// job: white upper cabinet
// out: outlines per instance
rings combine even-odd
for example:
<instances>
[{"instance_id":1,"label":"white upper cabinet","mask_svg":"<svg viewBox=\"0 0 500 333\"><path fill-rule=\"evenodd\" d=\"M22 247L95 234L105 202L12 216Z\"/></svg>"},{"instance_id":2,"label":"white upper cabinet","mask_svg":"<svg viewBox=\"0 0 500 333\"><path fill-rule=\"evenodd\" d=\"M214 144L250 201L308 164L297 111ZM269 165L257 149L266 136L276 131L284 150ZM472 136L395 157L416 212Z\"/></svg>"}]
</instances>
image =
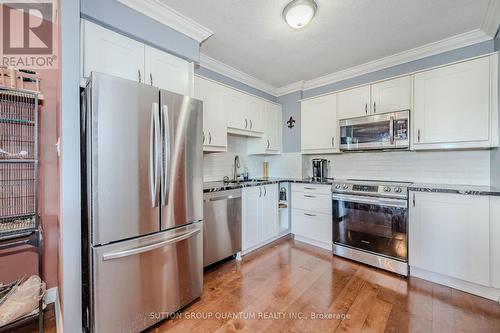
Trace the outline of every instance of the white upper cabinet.
<instances>
[{"instance_id":1,"label":"white upper cabinet","mask_svg":"<svg viewBox=\"0 0 500 333\"><path fill-rule=\"evenodd\" d=\"M303 154L324 153L331 153L339 151L338 126L336 107L337 97L336 93L315 98L305 100L301 102L301 149Z\"/></svg>"},{"instance_id":2,"label":"white upper cabinet","mask_svg":"<svg viewBox=\"0 0 500 333\"><path fill-rule=\"evenodd\" d=\"M490 286L490 209L488 196L463 195L455 194L416 192L410 192L409 239L409 265L413 267L485 286ZM499 221L491 221L496 224Z\"/></svg>"},{"instance_id":3,"label":"white upper cabinet","mask_svg":"<svg viewBox=\"0 0 500 333\"><path fill-rule=\"evenodd\" d=\"M171 91L179 94L191 96L192 95L193 75L193 67L191 63L155 48L145 45L145 73L146 75L145 82L163 89Z\"/></svg>"},{"instance_id":4,"label":"white upper cabinet","mask_svg":"<svg viewBox=\"0 0 500 333\"><path fill-rule=\"evenodd\" d=\"M248 150L249 154L278 154L281 152L282 140L281 135L282 137L281 123L282 119L282 110L281 106L273 103L264 101L264 109L262 115L265 128L264 129L264 136L257 138L252 138L248 140Z\"/></svg>"},{"instance_id":5,"label":"white upper cabinet","mask_svg":"<svg viewBox=\"0 0 500 333\"><path fill-rule=\"evenodd\" d=\"M339 92L337 95L337 116L339 120L375 114L405 110L409 110L411 106L411 81L409 76L406 76L380 82L370 85L363 86Z\"/></svg>"},{"instance_id":6,"label":"white upper cabinet","mask_svg":"<svg viewBox=\"0 0 500 333\"><path fill-rule=\"evenodd\" d=\"M264 114L266 111L266 105L267 103L263 100L259 98L251 96L247 96L250 98L249 105L246 115L246 119L248 119L248 130L255 132L264 132L265 126L263 119Z\"/></svg>"},{"instance_id":7,"label":"white upper cabinet","mask_svg":"<svg viewBox=\"0 0 500 333\"><path fill-rule=\"evenodd\" d=\"M213 82L199 77L195 77L194 82L194 97L203 101L203 137L204 151L217 152L223 152L227 150L227 131L226 124L227 122L226 109L224 105L223 91L221 86Z\"/></svg>"},{"instance_id":8,"label":"white upper cabinet","mask_svg":"<svg viewBox=\"0 0 500 333\"><path fill-rule=\"evenodd\" d=\"M100 26L82 19L82 78L89 77L92 71L99 72L152 85L170 91L189 96L193 96L193 66L190 62L144 44Z\"/></svg>"},{"instance_id":9,"label":"white upper cabinet","mask_svg":"<svg viewBox=\"0 0 500 333\"><path fill-rule=\"evenodd\" d=\"M370 106L370 85L360 87L339 92L337 95L337 117L339 120L349 118L357 117L367 115L371 113Z\"/></svg>"},{"instance_id":10,"label":"white upper cabinet","mask_svg":"<svg viewBox=\"0 0 500 333\"><path fill-rule=\"evenodd\" d=\"M414 149L473 148L485 148L498 145L498 110L497 99L498 55L493 55L459 63L416 74L414 80L413 143Z\"/></svg>"},{"instance_id":11,"label":"white upper cabinet","mask_svg":"<svg viewBox=\"0 0 500 333\"><path fill-rule=\"evenodd\" d=\"M89 77L92 70L93 71L104 73L131 80L144 82L145 78L144 69L144 44L138 42L88 21L82 19L82 29L83 33L82 42L82 77Z\"/></svg>"},{"instance_id":12,"label":"white upper cabinet","mask_svg":"<svg viewBox=\"0 0 500 333\"><path fill-rule=\"evenodd\" d=\"M411 85L409 76L405 76L398 78L384 81L371 85L371 110L372 114L408 110L411 108Z\"/></svg>"},{"instance_id":13,"label":"white upper cabinet","mask_svg":"<svg viewBox=\"0 0 500 333\"><path fill-rule=\"evenodd\" d=\"M249 136L261 136L264 131L264 126L262 117L265 110L265 102L261 99L230 88L227 88L228 111L228 132L233 134Z\"/></svg>"}]
</instances>

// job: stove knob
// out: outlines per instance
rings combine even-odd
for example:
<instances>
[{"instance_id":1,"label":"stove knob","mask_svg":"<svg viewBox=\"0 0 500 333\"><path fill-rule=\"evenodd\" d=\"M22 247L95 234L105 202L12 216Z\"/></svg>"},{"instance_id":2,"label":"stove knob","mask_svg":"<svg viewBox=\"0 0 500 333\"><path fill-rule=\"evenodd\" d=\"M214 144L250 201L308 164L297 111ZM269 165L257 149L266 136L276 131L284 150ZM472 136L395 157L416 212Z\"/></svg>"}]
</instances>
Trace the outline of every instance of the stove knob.
<instances>
[{"instance_id":1,"label":"stove knob","mask_svg":"<svg viewBox=\"0 0 500 333\"><path fill-rule=\"evenodd\" d=\"M396 187L395 190L396 193L401 193L402 191L401 187Z\"/></svg>"},{"instance_id":2,"label":"stove knob","mask_svg":"<svg viewBox=\"0 0 500 333\"><path fill-rule=\"evenodd\" d=\"M348 185L343 185L343 189L346 190L349 188Z\"/></svg>"},{"instance_id":3,"label":"stove knob","mask_svg":"<svg viewBox=\"0 0 500 333\"><path fill-rule=\"evenodd\" d=\"M391 192L391 188L389 187L384 187L384 191L387 192Z\"/></svg>"},{"instance_id":4,"label":"stove knob","mask_svg":"<svg viewBox=\"0 0 500 333\"><path fill-rule=\"evenodd\" d=\"M341 185L339 184L335 185L336 190L337 189L340 189Z\"/></svg>"}]
</instances>

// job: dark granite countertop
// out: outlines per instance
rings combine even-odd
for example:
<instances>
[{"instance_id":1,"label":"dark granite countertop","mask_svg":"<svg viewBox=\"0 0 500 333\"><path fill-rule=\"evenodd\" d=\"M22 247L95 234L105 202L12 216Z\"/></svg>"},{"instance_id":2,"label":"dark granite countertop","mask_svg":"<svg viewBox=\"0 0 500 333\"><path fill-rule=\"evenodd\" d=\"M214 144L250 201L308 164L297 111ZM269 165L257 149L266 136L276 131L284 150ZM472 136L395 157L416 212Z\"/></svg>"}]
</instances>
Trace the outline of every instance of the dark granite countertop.
<instances>
[{"instance_id":1,"label":"dark granite countertop","mask_svg":"<svg viewBox=\"0 0 500 333\"><path fill-rule=\"evenodd\" d=\"M500 189L494 187L488 186L464 185L442 184L419 183L415 183L409 186L409 190L413 191L426 192L443 193L447 193L469 195L499 196L500 196Z\"/></svg>"},{"instance_id":2,"label":"dark granite countertop","mask_svg":"<svg viewBox=\"0 0 500 333\"><path fill-rule=\"evenodd\" d=\"M222 181L204 182L204 192L214 192L235 189L247 187L258 186L277 183L283 182L300 183L314 184L327 185L332 185L334 179L327 179L324 181L316 181L309 178L257 178L253 181L233 183L225 183Z\"/></svg>"}]
</instances>

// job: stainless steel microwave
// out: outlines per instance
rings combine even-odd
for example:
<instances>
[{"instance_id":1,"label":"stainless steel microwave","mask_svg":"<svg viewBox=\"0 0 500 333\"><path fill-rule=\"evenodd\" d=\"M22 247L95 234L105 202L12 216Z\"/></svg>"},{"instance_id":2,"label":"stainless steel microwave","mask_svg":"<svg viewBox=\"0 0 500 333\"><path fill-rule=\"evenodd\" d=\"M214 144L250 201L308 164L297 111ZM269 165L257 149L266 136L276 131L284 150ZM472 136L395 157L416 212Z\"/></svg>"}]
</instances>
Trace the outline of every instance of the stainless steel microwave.
<instances>
[{"instance_id":1,"label":"stainless steel microwave","mask_svg":"<svg viewBox=\"0 0 500 333\"><path fill-rule=\"evenodd\" d=\"M396 149L409 149L410 123L410 110L393 112L340 120L340 150L345 151L379 150Z\"/></svg>"}]
</instances>

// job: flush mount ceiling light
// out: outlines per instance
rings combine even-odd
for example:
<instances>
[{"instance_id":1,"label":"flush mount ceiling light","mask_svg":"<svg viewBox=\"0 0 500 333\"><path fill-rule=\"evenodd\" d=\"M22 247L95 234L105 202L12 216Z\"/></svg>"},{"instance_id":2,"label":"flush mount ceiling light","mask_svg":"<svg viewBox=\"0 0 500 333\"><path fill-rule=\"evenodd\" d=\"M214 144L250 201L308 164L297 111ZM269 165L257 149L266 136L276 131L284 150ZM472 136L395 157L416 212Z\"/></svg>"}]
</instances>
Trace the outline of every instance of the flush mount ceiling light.
<instances>
[{"instance_id":1,"label":"flush mount ceiling light","mask_svg":"<svg viewBox=\"0 0 500 333\"><path fill-rule=\"evenodd\" d=\"M295 29L299 29L304 27L311 21L315 14L317 9L317 3L313 0L293 0L284 7L283 14L283 18L289 26Z\"/></svg>"}]
</instances>

